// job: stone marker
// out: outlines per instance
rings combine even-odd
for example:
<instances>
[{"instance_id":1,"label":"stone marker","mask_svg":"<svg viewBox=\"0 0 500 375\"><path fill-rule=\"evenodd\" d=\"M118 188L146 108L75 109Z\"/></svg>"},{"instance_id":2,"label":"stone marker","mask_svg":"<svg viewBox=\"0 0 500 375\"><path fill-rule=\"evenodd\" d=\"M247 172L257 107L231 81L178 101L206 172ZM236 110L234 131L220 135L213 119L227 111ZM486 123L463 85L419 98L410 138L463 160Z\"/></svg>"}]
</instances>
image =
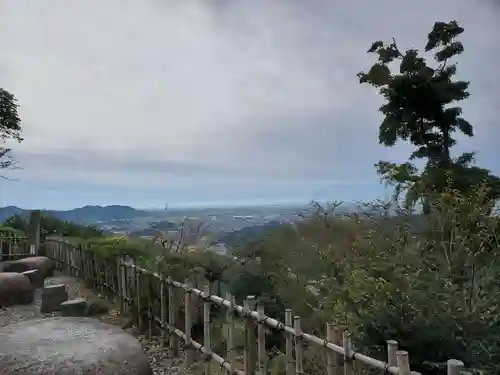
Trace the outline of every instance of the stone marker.
<instances>
[{"instance_id":1,"label":"stone marker","mask_svg":"<svg viewBox=\"0 0 500 375\"><path fill-rule=\"evenodd\" d=\"M28 277L19 273L7 272L2 272L0 275L0 306L4 307L16 305L20 305L32 303L34 299L34 290L35 290Z\"/></svg>"},{"instance_id":2,"label":"stone marker","mask_svg":"<svg viewBox=\"0 0 500 375\"><path fill-rule=\"evenodd\" d=\"M26 271L21 274L27 276L32 284L36 289L41 288L44 286L44 279L43 274L40 270L36 269Z\"/></svg>"},{"instance_id":3,"label":"stone marker","mask_svg":"<svg viewBox=\"0 0 500 375\"><path fill-rule=\"evenodd\" d=\"M29 257L13 261L8 261L3 263L5 273L6 272L16 272L20 273L31 270L36 269L40 269L42 273L44 278L52 276L53 272L55 268L55 264L53 260L43 256L38 256L34 257Z\"/></svg>"},{"instance_id":4,"label":"stone marker","mask_svg":"<svg viewBox=\"0 0 500 375\"><path fill-rule=\"evenodd\" d=\"M89 306L87 302L84 298L77 298L60 303L60 310L62 315L65 316L79 317L83 317L88 315L88 308Z\"/></svg>"},{"instance_id":5,"label":"stone marker","mask_svg":"<svg viewBox=\"0 0 500 375\"><path fill-rule=\"evenodd\" d=\"M56 375L71 374L130 375L154 375L139 341L131 335L118 327L92 318L55 317L42 319L30 320L4 326L0 330L0 374L20 375L29 374L35 375L50 374Z\"/></svg>"},{"instance_id":6,"label":"stone marker","mask_svg":"<svg viewBox=\"0 0 500 375\"><path fill-rule=\"evenodd\" d=\"M60 310L61 303L68 300L68 293L65 284L57 284L44 287L42 293L41 313L48 313Z\"/></svg>"}]
</instances>

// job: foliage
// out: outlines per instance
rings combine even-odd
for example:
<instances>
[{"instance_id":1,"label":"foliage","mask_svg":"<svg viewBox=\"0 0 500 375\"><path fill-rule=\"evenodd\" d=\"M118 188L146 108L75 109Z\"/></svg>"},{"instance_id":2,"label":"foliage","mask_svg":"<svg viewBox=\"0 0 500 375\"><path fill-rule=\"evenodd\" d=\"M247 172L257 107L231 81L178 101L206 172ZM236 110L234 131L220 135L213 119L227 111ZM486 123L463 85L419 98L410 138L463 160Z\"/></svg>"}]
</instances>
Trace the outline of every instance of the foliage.
<instances>
[{"instance_id":1,"label":"foliage","mask_svg":"<svg viewBox=\"0 0 500 375\"><path fill-rule=\"evenodd\" d=\"M405 190L407 206L411 206L420 199L424 204L424 211L428 212L430 201L434 192L442 192L452 179L454 187L467 193L480 182L484 182L495 188L490 190L491 200L500 196L500 179L490 174L488 170L472 166L473 153L466 153L454 159L450 149L457 143L452 134L459 132L468 137L473 137L473 126L461 116L462 112L461 107L452 105L469 97L468 87L470 82L453 79L457 72L457 66L450 61L465 51L462 43L456 39L465 31L455 20L449 22L436 22L428 35L425 52L433 53L437 66L431 67L415 48L401 53L395 40L389 44L379 41L374 42L367 52L377 54L377 60L367 73L363 72L358 73L360 83L367 83L379 89L386 102L379 109L384 118L379 130L379 143L391 148L397 141L410 142L415 148L409 161L400 165L388 162L380 161L376 166L382 180L395 186L396 197ZM413 163L415 159L425 160L425 169L419 172ZM398 72L393 73L389 65L399 62Z\"/></svg>"},{"instance_id":2,"label":"foliage","mask_svg":"<svg viewBox=\"0 0 500 375\"><path fill-rule=\"evenodd\" d=\"M11 149L4 146L7 140L13 140L18 142L22 142L21 131L21 120L18 114L18 105L15 96L2 88L0 88L0 169L5 169L14 167L15 165L14 160L10 157Z\"/></svg>"},{"instance_id":3,"label":"foliage","mask_svg":"<svg viewBox=\"0 0 500 375\"><path fill-rule=\"evenodd\" d=\"M0 224L0 237L23 237L25 236L25 232L13 227L8 226L4 224Z\"/></svg>"},{"instance_id":4,"label":"foliage","mask_svg":"<svg viewBox=\"0 0 500 375\"><path fill-rule=\"evenodd\" d=\"M58 219L52 216L42 214L41 218L41 222L42 234L45 236L49 235L54 236L55 235L65 237L76 237L85 239L90 238L103 236L103 231L94 226L89 226L77 224L71 222Z\"/></svg>"}]
</instances>

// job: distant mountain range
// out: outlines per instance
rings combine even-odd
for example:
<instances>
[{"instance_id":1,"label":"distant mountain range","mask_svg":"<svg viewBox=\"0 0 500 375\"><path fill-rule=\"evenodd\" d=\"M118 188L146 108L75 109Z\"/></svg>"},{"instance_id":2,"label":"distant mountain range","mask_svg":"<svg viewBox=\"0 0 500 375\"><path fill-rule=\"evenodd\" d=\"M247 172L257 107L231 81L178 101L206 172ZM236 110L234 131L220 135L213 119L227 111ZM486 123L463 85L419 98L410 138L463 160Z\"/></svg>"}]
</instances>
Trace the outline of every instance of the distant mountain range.
<instances>
[{"instance_id":1,"label":"distant mountain range","mask_svg":"<svg viewBox=\"0 0 500 375\"><path fill-rule=\"evenodd\" d=\"M53 216L59 219L83 224L88 223L94 223L100 221L105 221L129 219L140 217L156 216L154 213L135 209L129 206L114 205L106 206L92 206L88 205L83 207L67 210L42 210L42 213ZM4 221L13 215L28 216L31 210L22 209L15 206L8 206L6 207L0 207L0 222Z\"/></svg>"}]
</instances>

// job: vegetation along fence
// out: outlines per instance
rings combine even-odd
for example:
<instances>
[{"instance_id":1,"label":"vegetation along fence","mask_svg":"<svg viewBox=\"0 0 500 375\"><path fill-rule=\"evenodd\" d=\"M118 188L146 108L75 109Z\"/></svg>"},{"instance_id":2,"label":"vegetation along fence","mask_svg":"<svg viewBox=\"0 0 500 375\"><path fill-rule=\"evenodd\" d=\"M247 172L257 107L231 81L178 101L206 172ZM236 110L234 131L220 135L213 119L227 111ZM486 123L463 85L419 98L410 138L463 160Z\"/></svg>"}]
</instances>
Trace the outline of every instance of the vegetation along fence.
<instances>
[{"instance_id":1,"label":"vegetation along fence","mask_svg":"<svg viewBox=\"0 0 500 375\"><path fill-rule=\"evenodd\" d=\"M34 255L34 248L30 248L27 237L11 236L0 236L0 262L3 261L15 260L21 258L32 255Z\"/></svg>"},{"instance_id":2,"label":"vegetation along fence","mask_svg":"<svg viewBox=\"0 0 500 375\"><path fill-rule=\"evenodd\" d=\"M193 354L197 351L201 353L205 360L205 374L209 375L214 362L229 374L244 375L255 374L264 375L268 373L268 355L266 351L265 338L267 330L280 331L285 337L286 375L304 375L304 347L309 345L317 346L319 350L323 350L327 375L354 374L355 363L361 364L368 369L377 369L390 374L399 375L417 375L410 368L408 352L398 349L398 342L391 340L387 341L387 362L375 359L354 350L350 333L342 331L332 324L326 324L326 338L321 338L302 331L300 316L293 316L290 309L286 310L284 323L267 316L262 305L252 296L247 297L242 306L235 304L234 298L228 292L224 298L211 294L209 284L202 290L195 288L189 279L183 283L149 270L140 267L129 259L122 257L118 259L105 258L92 251L88 251L81 246L54 240L47 240L44 245L46 255L55 260L58 269L68 274L82 278L94 288L103 292L110 292L119 299L121 312L132 311L140 330L146 330L147 335L152 336L154 331L160 333L162 343L170 348L174 355L179 355L181 344L185 349L183 353L186 365L193 361ZM213 352L211 308L226 308L226 320L225 357ZM195 298L203 300L203 344L192 339L193 315L196 305ZM236 316L244 319L243 365L236 360L237 353L233 340ZM459 375L463 369L464 363L458 360L450 359L447 364L447 375ZM180 303L182 295L178 292L183 294L184 322L180 321L178 313L182 308ZM147 319L141 319L145 310Z\"/></svg>"}]
</instances>

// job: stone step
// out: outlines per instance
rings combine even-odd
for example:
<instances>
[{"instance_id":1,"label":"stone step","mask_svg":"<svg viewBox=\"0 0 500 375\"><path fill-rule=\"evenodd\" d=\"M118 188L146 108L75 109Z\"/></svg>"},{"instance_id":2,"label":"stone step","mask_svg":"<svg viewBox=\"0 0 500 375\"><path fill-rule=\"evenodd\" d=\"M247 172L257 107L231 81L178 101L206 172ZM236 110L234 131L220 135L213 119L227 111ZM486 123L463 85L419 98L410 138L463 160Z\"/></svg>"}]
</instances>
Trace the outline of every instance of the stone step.
<instances>
[{"instance_id":1,"label":"stone step","mask_svg":"<svg viewBox=\"0 0 500 375\"><path fill-rule=\"evenodd\" d=\"M67 289L65 284L57 284L55 285L49 285L44 287L42 291L41 313L49 313L60 310L60 306L63 302L68 300L68 294Z\"/></svg>"},{"instance_id":2,"label":"stone step","mask_svg":"<svg viewBox=\"0 0 500 375\"><path fill-rule=\"evenodd\" d=\"M78 298L74 299L65 301L60 304L60 309L62 316L81 317L88 315L88 308L89 306L87 300L83 298Z\"/></svg>"}]
</instances>

